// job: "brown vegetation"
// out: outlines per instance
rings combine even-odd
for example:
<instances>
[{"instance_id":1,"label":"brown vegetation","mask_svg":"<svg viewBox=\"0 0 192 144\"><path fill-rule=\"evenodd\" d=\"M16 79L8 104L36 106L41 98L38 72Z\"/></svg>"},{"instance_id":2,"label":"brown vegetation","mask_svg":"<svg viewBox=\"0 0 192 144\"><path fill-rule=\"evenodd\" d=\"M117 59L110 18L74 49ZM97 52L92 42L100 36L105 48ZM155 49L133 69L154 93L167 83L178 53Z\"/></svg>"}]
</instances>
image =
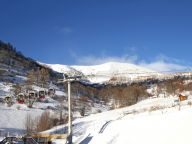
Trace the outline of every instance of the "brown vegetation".
<instances>
[{"instance_id":1,"label":"brown vegetation","mask_svg":"<svg viewBox=\"0 0 192 144\"><path fill-rule=\"evenodd\" d=\"M179 101L182 101L187 100L187 96L186 96L179 94L178 98L179 96Z\"/></svg>"},{"instance_id":2,"label":"brown vegetation","mask_svg":"<svg viewBox=\"0 0 192 144\"><path fill-rule=\"evenodd\" d=\"M46 87L48 83L49 79L49 73L47 69L43 68L39 69L38 67L36 70L32 69L32 70L28 72L27 77L26 85L31 86L29 85L35 84L42 87Z\"/></svg>"}]
</instances>

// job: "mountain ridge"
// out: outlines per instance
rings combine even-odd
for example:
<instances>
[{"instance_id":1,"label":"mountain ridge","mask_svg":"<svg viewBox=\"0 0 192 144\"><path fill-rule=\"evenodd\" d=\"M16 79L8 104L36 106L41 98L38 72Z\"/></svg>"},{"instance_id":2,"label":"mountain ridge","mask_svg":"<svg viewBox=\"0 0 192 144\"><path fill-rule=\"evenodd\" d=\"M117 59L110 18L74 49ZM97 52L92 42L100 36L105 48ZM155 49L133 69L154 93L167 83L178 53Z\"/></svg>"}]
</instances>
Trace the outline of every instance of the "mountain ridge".
<instances>
[{"instance_id":1,"label":"mountain ridge","mask_svg":"<svg viewBox=\"0 0 192 144\"><path fill-rule=\"evenodd\" d=\"M111 78L116 77L124 77L131 78L139 76L148 76L152 74L155 75L153 74L157 75L159 73L157 72L134 64L128 63L112 62L108 62L103 64L97 65L83 66L71 65L53 64L44 64L53 70L57 72L64 73L70 75L82 75L87 77L90 82L97 83L101 83L109 81Z\"/></svg>"}]
</instances>

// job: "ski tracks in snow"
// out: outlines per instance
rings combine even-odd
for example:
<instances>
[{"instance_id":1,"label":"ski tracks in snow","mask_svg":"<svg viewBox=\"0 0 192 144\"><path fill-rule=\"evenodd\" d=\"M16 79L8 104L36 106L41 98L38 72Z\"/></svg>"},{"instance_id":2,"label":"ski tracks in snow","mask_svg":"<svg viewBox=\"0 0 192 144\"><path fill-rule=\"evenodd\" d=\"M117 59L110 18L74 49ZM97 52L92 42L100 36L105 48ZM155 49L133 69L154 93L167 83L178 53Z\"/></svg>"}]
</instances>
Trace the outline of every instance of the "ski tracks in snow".
<instances>
[{"instance_id":1,"label":"ski tracks in snow","mask_svg":"<svg viewBox=\"0 0 192 144\"><path fill-rule=\"evenodd\" d=\"M116 119L114 120L110 120L106 122L105 123L101 128L99 131L99 134L103 133L104 131L110 123L114 122L112 121L120 120L125 116L128 114L124 114L122 115Z\"/></svg>"},{"instance_id":2,"label":"ski tracks in snow","mask_svg":"<svg viewBox=\"0 0 192 144\"><path fill-rule=\"evenodd\" d=\"M99 132L99 133L103 133L103 132L106 128L113 120L109 120L111 121L107 121L101 128Z\"/></svg>"}]
</instances>

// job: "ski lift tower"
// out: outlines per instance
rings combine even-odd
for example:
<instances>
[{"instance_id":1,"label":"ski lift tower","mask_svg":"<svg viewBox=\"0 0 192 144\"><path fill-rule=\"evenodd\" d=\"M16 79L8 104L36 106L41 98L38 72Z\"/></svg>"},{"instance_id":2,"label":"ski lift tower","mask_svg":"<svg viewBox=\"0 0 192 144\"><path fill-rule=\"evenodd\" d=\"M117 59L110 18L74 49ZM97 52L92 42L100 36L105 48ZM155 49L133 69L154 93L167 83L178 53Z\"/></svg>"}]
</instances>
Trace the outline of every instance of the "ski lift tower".
<instances>
[{"instance_id":1,"label":"ski lift tower","mask_svg":"<svg viewBox=\"0 0 192 144\"><path fill-rule=\"evenodd\" d=\"M67 137L68 144L72 144L72 112L71 108L72 110L71 103L71 82L80 80L81 76L66 76L64 73L63 75L63 79L58 81L60 82L58 83L67 83L68 85L68 139Z\"/></svg>"}]
</instances>

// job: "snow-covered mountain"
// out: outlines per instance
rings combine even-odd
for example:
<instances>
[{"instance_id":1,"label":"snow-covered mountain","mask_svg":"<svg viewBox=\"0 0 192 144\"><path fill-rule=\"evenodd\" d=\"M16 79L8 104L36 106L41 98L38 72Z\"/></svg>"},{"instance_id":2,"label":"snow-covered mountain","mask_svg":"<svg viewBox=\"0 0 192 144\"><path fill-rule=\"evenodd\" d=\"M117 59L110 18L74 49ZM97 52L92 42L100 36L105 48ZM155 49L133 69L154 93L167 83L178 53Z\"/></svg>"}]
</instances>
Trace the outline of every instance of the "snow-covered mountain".
<instances>
[{"instance_id":1,"label":"snow-covered mountain","mask_svg":"<svg viewBox=\"0 0 192 144\"><path fill-rule=\"evenodd\" d=\"M101 65L89 66L71 66L74 68L79 71L80 71L86 75L94 74L97 75L117 75L122 74L137 73L141 74L142 73L149 73L154 72L154 71L138 66L133 64L127 63L110 62L102 64Z\"/></svg>"},{"instance_id":2,"label":"snow-covered mountain","mask_svg":"<svg viewBox=\"0 0 192 144\"><path fill-rule=\"evenodd\" d=\"M62 73L74 75L82 75L83 73L77 70L71 66L58 64L46 64L40 63L47 66L53 70L57 72Z\"/></svg>"},{"instance_id":3,"label":"snow-covered mountain","mask_svg":"<svg viewBox=\"0 0 192 144\"><path fill-rule=\"evenodd\" d=\"M132 64L128 63L110 62L102 64L91 66L72 66L56 64L45 64L49 67L55 71L62 73L70 74L75 75L83 75L87 77L90 82L96 83L100 83L109 81L111 78L116 77L125 77L129 79L136 78L134 77L142 76L157 75L157 72L154 71L149 69Z\"/></svg>"}]
</instances>

